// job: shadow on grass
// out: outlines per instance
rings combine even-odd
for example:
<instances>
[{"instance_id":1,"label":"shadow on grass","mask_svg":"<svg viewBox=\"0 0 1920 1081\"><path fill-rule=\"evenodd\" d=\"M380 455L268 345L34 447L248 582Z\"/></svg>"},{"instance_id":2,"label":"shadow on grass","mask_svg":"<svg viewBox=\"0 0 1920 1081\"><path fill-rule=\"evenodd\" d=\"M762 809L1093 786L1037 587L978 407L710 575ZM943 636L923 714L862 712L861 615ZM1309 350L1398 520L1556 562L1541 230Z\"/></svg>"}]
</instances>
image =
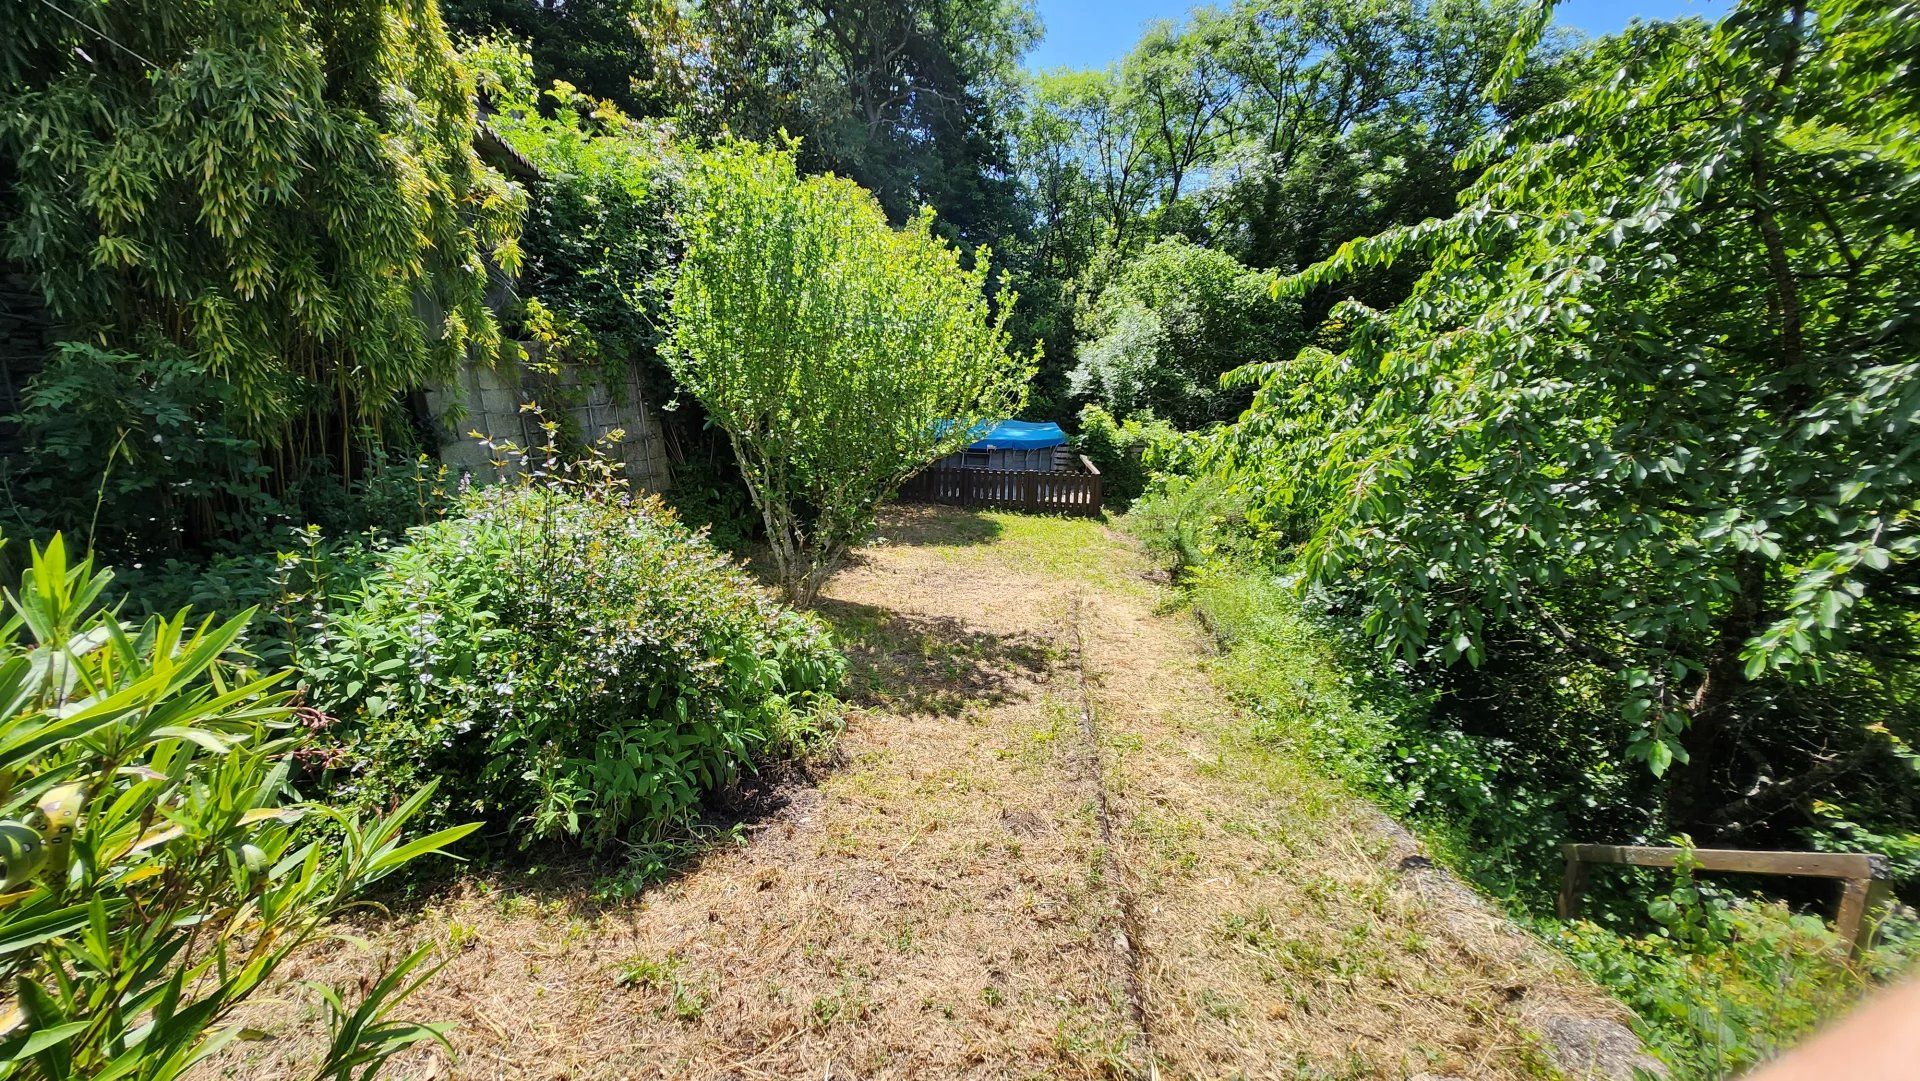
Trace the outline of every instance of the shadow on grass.
<instances>
[{"instance_id":1,"label":"shadow on grass","mask_svg":"<svg viewBox=\"0 0 1920 1081\"><path fill-rule=\"evenodd\" d=\"M697 870L708 857L739 847L763 829L819 806L818 775L840 764L837 746L813 758L764 762L758 771L743 771L735 782L706 796L690 820L649 839L640 833L594 853L559 839L522 846L512 829L484 828L452 849L459 860L427 859L376 885L363 900L371 903L351 919L371 930L397 919L421 916L434 906L468 894L490 898L506 916L527 905L590 920L628 905L647 891Z\"/></svg>"},{"instance_id":2,"label":"shadow on grass","mask_svg":"<svg viewBox=\"0 0 1920 1081\"><path fill-rule=\"evenodd\" d=\"M1056 652L1045 639L1030 634L1004 635L981 630L953 617L900 613L879 606L822 598L815 611L833 628L837 641L852 663L845 697L859 706L958 718L970 708L1004 702L1013 697L1018 678L1045 673Z\"/></svg>"}]
</instances>

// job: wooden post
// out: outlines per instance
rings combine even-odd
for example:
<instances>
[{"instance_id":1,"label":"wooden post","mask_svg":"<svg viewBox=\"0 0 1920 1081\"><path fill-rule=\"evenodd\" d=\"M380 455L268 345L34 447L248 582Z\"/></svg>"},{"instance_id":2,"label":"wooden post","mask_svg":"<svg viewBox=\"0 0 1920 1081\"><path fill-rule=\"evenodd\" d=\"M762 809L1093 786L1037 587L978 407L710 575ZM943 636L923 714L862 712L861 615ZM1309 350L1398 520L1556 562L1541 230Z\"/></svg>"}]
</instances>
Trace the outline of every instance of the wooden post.
<instances>
[{"instance_id":1,"label":"wooden post","mask_svg":"<svg viewBox=\"0 0 1920 1081\"><path fill-rule=\"evenodd\" d=\"M1588 864L1580 857L1577 845L1567 844L1562 846L1565 862L1562 886L1557 899L1556 907L1559 918L1569 920L1578 918L1582 904L1588 876Z\"/></svg>"},{"instance_id":2,"label":"wooden post","mask_svg":"<svg viewBox=\"0 0 1920 1081\"><path fill-rule=\"evenodd\" d=\"M1835 922L1835 933L1849 942L1851 955L1857 959L1869 947L1876 927L1872 916L1886 905L1891 886L1883 879L1846 879L1843 884Z\"/></svg>"}]
</instances>

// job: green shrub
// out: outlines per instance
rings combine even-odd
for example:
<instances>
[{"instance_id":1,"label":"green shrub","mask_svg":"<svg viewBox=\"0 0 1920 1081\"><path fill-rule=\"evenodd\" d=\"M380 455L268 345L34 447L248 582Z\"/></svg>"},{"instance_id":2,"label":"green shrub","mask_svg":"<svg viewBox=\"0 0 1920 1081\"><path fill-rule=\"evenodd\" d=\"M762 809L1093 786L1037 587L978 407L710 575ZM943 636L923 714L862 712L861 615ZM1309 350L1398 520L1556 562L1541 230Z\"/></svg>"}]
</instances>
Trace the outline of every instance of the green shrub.
<instances>
[{"instance_id":1,"label":"green shrub","mask_svg":"<svg viewBox=\"0 0 1920 1081\"><path fill-rule=\"evenodd\" d=\"M1902 926L1858 965L1843 963L1846 947L1818 916L1795 913L1782 903L1734 897L1695 883L1690 873L1680 870L1669 892L1656 895L1649 907L1658 928L1650 933L1623 933L1589 921L1546 926L1547 938L1635 1012L1637 1034L1682 1078L1732 1077L1794 1044L1826 1020L1845 1012L1873 987L1874 977L1894 974L1910 964L1915 947Z\"/></svg>"},{"instance_id":2,"label":"green shrub","mask_svg":"<svg viewBox=\"0 0 1920 1081\"><path fill-rule=\"evenodd\" d=\"M526 842L569 837L595 849L634 834L654 836L684 823L704 796L731 782L760 758L789 752L822 734L845 663L815 620L779 608L724 557L682 525L657 499L631 501L610 492L528 484L475 490L456 517L412 530L407 543L375 556L375 569L353 593L327 605L300 649L309 695L333 719L326 779L358 806L383 806L424 778L444 778L438 815L481 818Z\"/></svg>"},{"instance_id":3,"label":"green shrub","mask_svg":"<svg viewBox=\"0 0 1920 1081\"><path fill-rule=\"evenodd\" d=\"M1133 505L1128 520L1131 529L1155 555L1168 563L1177 576L1184 576L1208 562L1239 551L1247 545L1246 495L1220 473L1180 474L1155 474L1150 490Z\"/></svg>"},{"instance_id":4,"label":"green shrub","mask_svg":"<svg viewBox=\"0 0 1920 1081\"><path fill-rule=\"evenodd\" d=\"M401 832L432 796L432 785L394 791L395 810L372 823L293 799L287 776L307 737L275 676L258 677L237 647L249 619L193 624L186 613L127 626L97 606L111 576L86 561L72 566L59 537L33 553L18 594L7 594L0 629L0 956L0 977L17 998L0 1003L0 1078L177 1077L238 1034L224 1025L231 1013L372 884L418 856L442 849L475 827L461 825L409 842ZM438 1028L395 1021L390 1012L429 972L424 949L401 960L353 1007L326 991L334 1037L316 1076L371 1076L389 1055L410 1043L441 1037ZM324 840L296 825L303 816L327 821Z\"/></svg>"},{"instance_id":5,"label":"green shrub","mask_svg":"<svg viewBox=\"0 0 1920 1081\"><path fill-rule=\"evenodd\" d=\"M673 332L665 354L676 379L726 434L764 525L774 573L785 599L806 607L850 549L870 533L877 508L913 474L967 443L975 425L1019 413L1036 360L1014 351L1005 327L1015 297L989 298L990 252L963 253L936 233L930 208L895 229L869 191L840 177L800 175L794 147L726 141L691 161L685 199L675 218L688 241L672 287Z\"/></svg>"},{"instance_id":6,"label":"green shrub","mask_svg":"<svg viewBox=\"0 0 1920 1081\"><path fill-rule=\"evenodd\" d=\"M1088 458L1101 471L1103 496L1110 505L1125 506L1137 498L1146 490L1153 460L1160 451L1181 439L1181 434L1165 421L1155 419L1150 412L1135 413L1121 422L1099 404L1089 404L1080 411L1074 449Z\"/></svg>"}]
</instances>

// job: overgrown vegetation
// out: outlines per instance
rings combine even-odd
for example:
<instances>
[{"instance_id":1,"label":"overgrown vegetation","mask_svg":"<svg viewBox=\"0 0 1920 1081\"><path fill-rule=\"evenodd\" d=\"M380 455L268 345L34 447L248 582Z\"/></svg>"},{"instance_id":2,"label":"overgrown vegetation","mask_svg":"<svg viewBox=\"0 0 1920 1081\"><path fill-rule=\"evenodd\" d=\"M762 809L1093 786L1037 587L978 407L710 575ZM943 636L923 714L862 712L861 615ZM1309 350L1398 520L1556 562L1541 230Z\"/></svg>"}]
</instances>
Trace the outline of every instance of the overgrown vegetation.
<instances>
[{"instance_id":1,"label":"overgrown vegetation","mask_svg":"<svg viewBox=\"0 0 1920 1081\"><path fill-rule=\"evenodd\" d=\"M497 323L485 303L489 262L509 272L518 265L519 193L477 158L472 80L454 53L433 0L377 0L325 6L223 0L165 5L167 14L88 3L84 20L51 3L17 11L0 46L0 155L9 165L0 205L0 254L29 273L65 346L27 394L27 430L8 485L11 513L37 532L59 528L137 560L195 551L283 517L285 495L317 470L346 485L365 468L383 434L406 442L398 396L451 372L458 357L499 348Z\"/></svg>"},{"instance_id":2,"label":"overgrown vegetation","mask_svg":"<svg viewBox=\"0 0 1920 1081\"><path fill-rule=\"evenodd\" d=\"M360 901L370 886L422 856L442 850L476 827L465 823L412 839L404 836L434 795L435 779L393 789L389 813L363 817L295 798L290 781L310 711L294 707L281 675L260 675L239 647L249 616L194 622L188 612L127 625L98 605L112 575L71 557L59 537L33 553L17 592L7 592L0 635L0 931L8 993L0 1003L0 1077L179 1077L243 1033L231 1016L293 955L326 934L329 921ZM394 1011L434 966L424 949L394 961L350 1003L332 988L324 991L332 1042L314 1076L365 1076L407 1045L440 1037L439 1028L400 1020Z\"/></svg>"},{"instance_id":3,"label":"overgrown vegetation","mask_svg":"<svg viewBox=\"0 0 1920 1081\"><path fill-rule=\"evenodd\" d=\"M1259 385L1250 409L1233 424L1196 440L1187 475L1161 476L1136 516L1142 533L1188 573L1203 613L1235 645L1228 671L1256 706L1280 714L1279 738L1309 740L1332 768L1441 832L1464 867L1527 911L1548 912L1557 843L1580 840L1906 851L1916 828L1912 714L1915 419L1913 163L1904 117L1883 103L1911 78L1893 59L1912 47L1907 25L1879 7L1843 1L1805 6L1745 3L1720 25L1653 24L1601 45L1589 60L1595 76L1476 148L1463 161L1480 172L1454 216L1357 240L1276 288L1303 298L1387 268L1417 268L1408 299L1387 308L1347 300L1296 357L1247 367L1226 382ZM1841 964L1815 920L1683 883L1669 890L1640 877L1590 924L1557 933L1568 952L1637 1008L1652 1042L1687 1076L1723 1076L1756 1062L1860 993L1867 973ZM1340 643L1313 680L1290 657L1318 637ZM1907 956L1898 946L1867 967L1891 971Z\"/></svg>"},{"instance_id":4,"label":"overgrown vegetation","mask_svg":"<svg viewBox=\"0 0 1920 1081\"><path fill-rule=\"evenodd\" d=\"M1248 395L1239 387L1221 387L1221 374L1293 352L1299 347L1297 303L1272 297L1270 276L1249 271L1227 255L1175 237L1154 243L1125 262L1102 291L1090 315L1068 387L1075 396L1091 398L1120 416L1147 411L1188 429L1230 419L1245 406Z\"/></svg>"},{"instance_id":5,"label":"overgrown vegetation","mask_svg":"<svg viewBox=\"0 0 1920 1081\"><path fill-rule=\"evenodd\" d=\"M229 1011L368 883L455 833L403 845L402 824L480 819L510 845L673 848L713 793L832 732L843 662L818 624L781 608L656 498L628 496L571 418L581 374L664 415L676 504L730 552L766 545L784 599L809 606L903 479L1003 416L1079 421L1074 448L1089 457L1228 647L1218 664L1269 740L1289 743L1432 831L1453 860L1520 913L1544 918L1562 840L1663 841L1881 852L1915 901L1920 839L1914 712L1920 665L1920 367L1920 155L1912 135L1920 22L1870 0L1746 0L1720 23L1648 23L1591 43L1549 30L1550 10L1514 0L1237 0L1155 25L1109 70L1018 74L1039 27L1025 0L530 5L487 0L165 0L145 7L47 0L23 9L0 46L0 288L46 311L0 311L4 516L21 538L77 537L126 565L112 582L45 546L5 624L18 763L0 774L15 1015L0 1074L171 1076L212 1048ZM1593 922L1541 929L1639 1012L1645 1034L1684 1076L1720 1076L1760 1060L1907 959L1902 940L1848 968L1798 893L1740 897L1681 877L1622 876L1597 896ZM463 364L509 366L545 397L525 418L541 449L466 478L435 459L463 408L426 405ZM357 1013L334 999L333 1073L371 1075L391 1050L434 1034L387 1015L427 961L412 955ZM190 603L222 613L208 625L135 615ZM293 781L369 818L295 803ZM240 655L244 610L269 608Z\"/></svg>"},{"instance_id":6,"label":"overgrown vegetation","mask_svg":"<svg viewBox=\"0 0 1920 1081\"><path fill-rule=\"evenodd\" d=\"M1142 494L1154 469L1166 466L1165 458L1182 446L1180 433L1168 422L1156 419L1150 411L1140 411L1120 420L1096 403L1081 409L1078 418L1078 432L1072 442L1073 449L1087 457L1101 473L1103 498L1111 505L1123 507Z\"/></svg>"},{"instance_id":7,"label":"overgrown vegetation","mask_svg":"<svg viewBox=\"0 0 1920 1081\"><path fill-rule=\"evenodd\" d=\"M1620 871L1594 883L1593 920L1563 924L1551 918L1560 840L1594 829L1612 837L1645 836L1649 775L1575 726L1498 734L1463 724L1446 706L1442 691L1402 664L1381 670L1324 594L1311 594L1303 605L1292 576L1216 555L1187 577L1188 597L1223 647L1213 671L1255 718L1254 738L1306 757L1423 829L1450 863L1473 876L1636 1011L1640 1035L1683 1077L1730 1077L1762 1061L1856 1001L1877 978L1906 971L1915 955L1911 926L1888 927L1883 943L1856 966L1820 916L1715 885L1682 868L1676 876ZM1142 534L1165 544L1161 501L1137 511ZM1528 720L1535 711L1508 705L1501 720Z\"/></svg>"},{"instance_id":8,"label":"overgrown vegetation","mask_svg":"<svg viewBox=\"0 0 1920 1081\"><path fill-rule=\"evenodd\" d=\"M1905 568L1916 550L1913 424L1920 408L1907 289L1917 270L1905 121L1878 104L1900 77L1884 67L1894 32L1877 9L1835 3L1800 12L1749 4L1717 28L1654 28L1620 45L1620 73L1527 120L1481 152L1493 161L1454 219L1357 242L1287 286L1297 292L1363 266L1417 257L1432 264L1407 303L1385 312L1349 303L1346 346L1261 368L1257 404L1225 437L1218 460L1247 477L1255 531L1299 549L1307 577L1349 600L1382 650L1415 664L1491 669L1495 653L1577 662L1604 681L1592 691L1619 710L1606 739L1669 780L1663 820L1704 840L1764 842L1810 824L1804 809L1817 797L1914 822L1908 705L1915 611Z\"/></svg>"},{"instance_id":9,"label":"overgrown vegetation","mask_svg":"<svg viewBox=\"0 0 1920 1081\"><path fill-rule=\"evenodd\" d=\"M377 809L432 778L441 786L428 814L439 819L480 819L521 845L568 839L596 849L685 829L703 799L769 759L805 753L834 732L844 660L814 620L776 607L729 560L681 525L657 498L633 499L586 467L545 483L524 482L476 489L445 520L411 530L404 544L376 554L355 586L329 590L321 573L310 573L313 623L298 633L295 655L305 695L330 718L312 750L321 780L352 805Z\"/></svg>"}]
</instances>

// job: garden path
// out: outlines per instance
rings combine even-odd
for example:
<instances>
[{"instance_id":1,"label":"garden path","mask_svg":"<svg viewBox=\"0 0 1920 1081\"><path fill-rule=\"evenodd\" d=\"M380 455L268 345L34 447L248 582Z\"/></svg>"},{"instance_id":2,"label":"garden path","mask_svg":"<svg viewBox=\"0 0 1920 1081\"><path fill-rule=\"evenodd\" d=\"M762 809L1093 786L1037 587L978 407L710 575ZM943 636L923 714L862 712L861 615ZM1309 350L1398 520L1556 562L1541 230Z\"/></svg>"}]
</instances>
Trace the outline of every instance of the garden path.
<instances>
[{"instance_id":1,"label":"garden path","mask_svg":"<svg viewBox=\"0 0 1920 1081\"><path fill-rule=\"evenodd\" d=\"M1498 1078L1548 1076L1548 1059L1579 1067L1541 1033L1615 1033L1619 1008L1421 857L1411 836L1282 750L1256 744L1205 674L1205 640L1124 538L1098 522L912 508L889 513L878 541L832 581L821 607L855 660L854 714L834 756L809 782L784 784L767 809L665 883L617 901L580 868L475 875L366 931L386 951L437 936L452 959L407 1012L453 1021L453 1059L437 1048L411 1051L391 1075L430 1078L907 1078L991 1077ZM289 1037L222 1063L229 1076L282 1077L312 1049ZM340 982L365 969L364 955L346 947L306 961L303 976Z\"/></svg>"}]
</instances>

